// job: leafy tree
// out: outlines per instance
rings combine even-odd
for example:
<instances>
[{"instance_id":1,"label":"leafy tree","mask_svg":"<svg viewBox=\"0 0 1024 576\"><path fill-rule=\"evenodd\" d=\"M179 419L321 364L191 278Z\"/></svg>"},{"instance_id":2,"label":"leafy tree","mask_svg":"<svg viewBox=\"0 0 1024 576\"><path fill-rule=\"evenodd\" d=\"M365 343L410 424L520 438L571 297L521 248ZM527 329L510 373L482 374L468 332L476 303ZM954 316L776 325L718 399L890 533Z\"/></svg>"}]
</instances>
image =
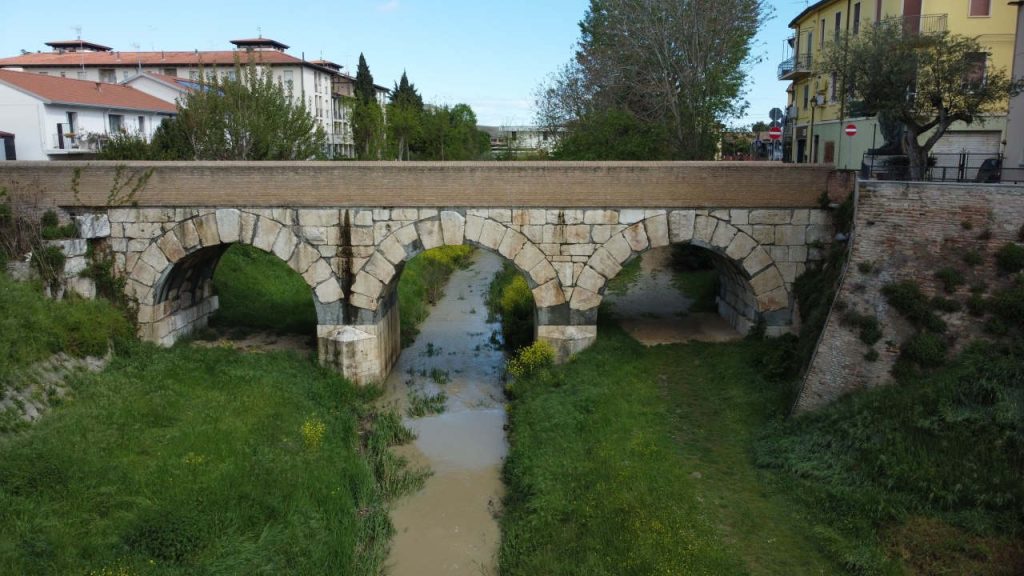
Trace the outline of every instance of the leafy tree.
<instances>
[{"instance_id":1,"label":"leafy tree","mask_svg":"<svg viewBox=\"0 0 1024 576\"><path fill-rule=\"evenodd\" d=\"M178 139L161 144L177 151L183 146L180 137L183 133L191 151L191 160L304 160L322 156L326 143L326 136L302 101L294 102L290 90L274 79L270 69L251 62L244 65L236 63L234 79L209 73L203 88L187 93L179 107L177 122L172 128L181 131L172 135Z\"/></svg>"},{"instance_id":2,"label":"leafy tree","mask_svg":"<svg viewBox=\"0 0 1024 576\"><path fill-rule=\"evenodd\" d=\"M750 130L755 133L764 132L768 131L770 127L768 124L762 121L758 121L753 124Z\"/></svg>"},{"instance_id":3,"label":"leafy tree","mask_svg":"<svg viewBox=\"0 0 1024 576\"><path fill-rule=\"evenodd\" d=\"M858 35L848 35L832 46L825 56L821 72L834 75L839 93L850 94L861 101L865 111L896 120L903 126L902 149L909 159L912 179L924 178L930 150L954 122L984 122L984 115L1004 105L1010 95L1024 87L1024 79L1010 80L1005 71L986 67L985 51L976 39L944 32L926 34L907 31L899 20L881 22Z\"/></svg>"},{"instance_id":4,"label":"leafy tree","mask_svg":"<svg viewBox=\"0 0 1024 576\"><path fill-rule=\"evenodd\" d=\"M590 123L625 122L624 113L632 118L628 123L664 129L671 159L705 159L713 157L724 119L741 113L746 104L739 100L751 43L768 10L764 0L593 0L580 26L581 32L575 62L564 67L538 91L538 122L548 127L565 126L570 134ZM623 149L591 150L592 156L624 157L637 151L632 144Z\"/></svg>"},{"instance_id":5,"label":"leafy tree","mask_svg":"<svg viewBox=\"0 0 1024 576\"><path fill-rule=\"evenodd\" d=\"M152 156L149 144L144 135L136 132L117 132L110 135L103 144L97 158L101 160L149 160Z\"/></svg>"},{"instance_id":6,"label":"leafy tree","mask_svg":"<svg viewBox=\"0 0 1024 576\"><path fill-rule=\"evenodd\" d=\"M567 135L559 142L554 155L554 159L565 160L664 160L672 157L667 131L664 126L640 121L634 116L622 110L592 111Z\"/></svg>"},{"instance_id":7,"label":"leafy tree","mask_svg":"<svg viewBox=\"0 0 1024 576\"><path fill-rule=\"evenodd\" d=\"M163 121L155 131L150 146L150 159L159 160L187 160L194 157L191 143L183 125L178 118L174 117Z\"/></svg>"},{"instance_id":8,"label":"leafy tree","mask_svg":"<svg viewBox=\"0 0 1024 576\"><path fill-rule=\"evenodd\" d=\"M361 52L354 84L355 99L352 116L353 135L358 156L363 159L379 160L384 147L384 116L380 106L377 101L373 78L364 56Z\"/></svg>"},{"instance_id":9,"label":"leafy tree","mask_svg":"<svg viewBox=\"0 0 1024 576\"><path fill-rule=\"evenodd\" d=\"M400 82L395 84L388 107L388 131L390 146L399 160L409 159L411 145L419 136L422 128L421 121L423 110L423 100L414 85L409 82L407 75L403 72Z\"/></svg>"},{"instance_id":10,"label":"leafy tree","mask_svg":"<svg viewBox=\"0 0 1024 576\"><path fill-rule=\"evenodd\" d=\"M465 104L450 106L431 107L424 111L422 118L422 136L419 147L422 151L422 158L426 160L470 160L479 158L489 151L489 137L483 138L476 126L476 117L471 107Z\"/></svg>"}]
</instances>

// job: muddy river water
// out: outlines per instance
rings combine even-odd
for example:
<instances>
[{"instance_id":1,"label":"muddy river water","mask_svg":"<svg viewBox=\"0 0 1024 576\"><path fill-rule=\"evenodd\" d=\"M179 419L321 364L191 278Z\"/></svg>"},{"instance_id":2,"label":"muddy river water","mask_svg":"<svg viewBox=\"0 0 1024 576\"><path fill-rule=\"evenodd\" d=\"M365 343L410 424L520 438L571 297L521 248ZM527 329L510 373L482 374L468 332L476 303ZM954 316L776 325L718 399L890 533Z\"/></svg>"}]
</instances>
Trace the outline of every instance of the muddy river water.
<instances>
[{"instance_id":1,"label":"muddy river water","mask_svg":"<svg viewBox=\"0 0 1024 576\"><path fill-rule=\"evenodd\" d=\"M500 536L496 515L502 499L501 466L507 451L504 430L506 420L501 379L504 357L497 339L501 325L488 322L485 299L489 283L503 263L500 256L477 250L469 267L452 274L443 295L424 322L414 343L403 351L386 384L386 399L405 414L410 394L428 396L444 392L447 396L444 413L416 418L406 418L406 423L418 436L414 442L397 450L416 467L427 466L433 471L422 490L399 501L391 516L396 530L388 565L389 575L475 575L496 573L496 557Z\"/></svg>"}]
</instances>

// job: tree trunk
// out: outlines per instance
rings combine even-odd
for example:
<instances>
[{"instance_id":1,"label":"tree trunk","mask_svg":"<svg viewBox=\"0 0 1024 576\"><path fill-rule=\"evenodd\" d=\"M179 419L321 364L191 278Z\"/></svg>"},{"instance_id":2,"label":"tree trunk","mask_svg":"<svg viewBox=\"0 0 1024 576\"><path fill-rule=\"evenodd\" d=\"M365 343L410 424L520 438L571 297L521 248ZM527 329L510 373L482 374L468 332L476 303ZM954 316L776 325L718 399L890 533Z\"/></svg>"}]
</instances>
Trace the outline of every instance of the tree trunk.
<instances>
[{"instance_id":1,"label":"tree trunk","mask_svg":"<svg viewBox=\"0 0 1024 576\"><path fill-rule=\"evenodd\" d=\"M909 160L910 175L910 179L914 181L924 180L926 175L929 149L921 146L918 141L917 136L912 130L906 130L903 137L903 145L904 151Z\"/></svg>"}]
</instances>

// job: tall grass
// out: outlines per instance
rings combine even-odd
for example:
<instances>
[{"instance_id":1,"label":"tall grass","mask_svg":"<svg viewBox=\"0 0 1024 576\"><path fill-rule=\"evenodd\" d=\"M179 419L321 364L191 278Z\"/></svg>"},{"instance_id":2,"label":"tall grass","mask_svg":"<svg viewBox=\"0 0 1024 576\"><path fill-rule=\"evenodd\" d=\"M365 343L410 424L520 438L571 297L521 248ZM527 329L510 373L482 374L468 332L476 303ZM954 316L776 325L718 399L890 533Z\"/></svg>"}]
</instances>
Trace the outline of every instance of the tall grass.
<instances>
[{"instance_id":1,"label":"tall grass","mask_svg":"<svg viewBox=\"0 0 1024 576\"><path fill-rule=\"evenodd\" d=\"M533 295L525 279L515 266L505 261L501 269L492 280L489 286L486 302L490 319L501 321L504 345L507 350L517 350L529 345L533 341L535 324L535 304Z\"/></svg>"}]
</instances>

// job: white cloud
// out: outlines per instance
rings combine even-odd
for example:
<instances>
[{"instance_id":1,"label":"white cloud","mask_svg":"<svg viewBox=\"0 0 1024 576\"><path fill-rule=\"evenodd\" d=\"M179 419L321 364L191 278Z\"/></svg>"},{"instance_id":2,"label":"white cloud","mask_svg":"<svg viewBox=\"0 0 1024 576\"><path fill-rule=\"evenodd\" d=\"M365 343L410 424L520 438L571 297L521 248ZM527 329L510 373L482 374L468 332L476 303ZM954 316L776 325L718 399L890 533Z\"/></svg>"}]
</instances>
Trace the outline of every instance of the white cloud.
<instances>
[{"instance_id":1,"label":"white cloud","mask_svg":"<svg viewBox=\"0 0 1024 576\"><path fill-rule=\"evenodd\" d=\"M383 12L385 13L394 12L398 10L400 6L399 0L390 0L382 4L379 4L376 8L378 12Z\"/></svg>"}]
</instances>

